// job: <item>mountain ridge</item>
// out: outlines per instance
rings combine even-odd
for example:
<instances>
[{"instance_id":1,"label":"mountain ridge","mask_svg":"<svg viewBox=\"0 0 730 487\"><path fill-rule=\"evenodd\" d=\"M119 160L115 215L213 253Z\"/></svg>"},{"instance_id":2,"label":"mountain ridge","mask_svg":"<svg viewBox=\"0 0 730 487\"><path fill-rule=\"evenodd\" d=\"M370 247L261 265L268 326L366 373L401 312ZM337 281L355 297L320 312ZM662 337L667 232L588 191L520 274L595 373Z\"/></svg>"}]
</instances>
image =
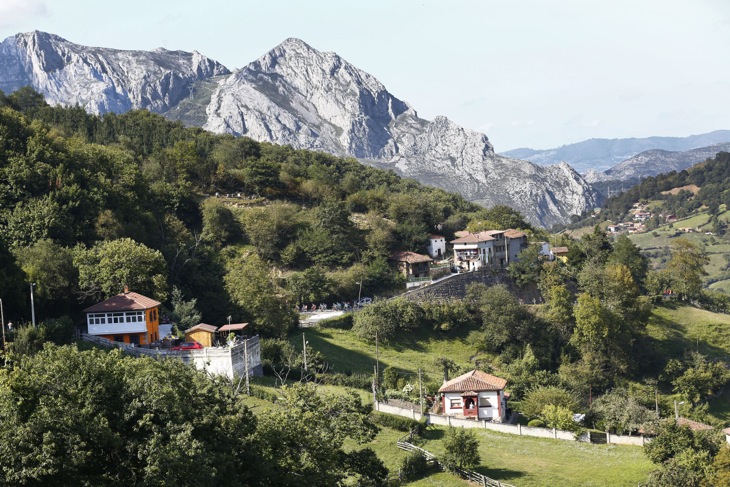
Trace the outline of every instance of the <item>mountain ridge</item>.
<instances>
[{"instance_id":1,"label":"mountain ridge","mask_svg":"<svg viewBox=\"0 0 730 487\"><path fill-rule=\"evenodd\" d=\"M191 120L214 132L248 136L257 140L354 157L366 164L389 168L404 176L459 193L486 206L506 203L524 214L531 223L546 226L566 222L573 215L598 206L598 196L576 171L566 165L544 168L527 161L496 155L487 135L460 127L445 117L424 121L408 103L391 95L375 77L355 67L335 53L319 52L300 39L290 38L234 73L224 66L197 53L177 51L125 51L101 48L85 48L52 35L38 32L13 36L0 43L0 70L7 65L6 76L0 75L0 90L26 82L46 97L50 104L79 105L93 113L146 108L172 118Z\"/></svg>"},{"instance_id":2,"label":"mountain ridge","mask_svg":"<svg viewBox=\"0 0 730 487\"><path fill-rule=\"evenodd\" d=\"M595 138L546 150L538 150L527 148L520 148L500 153L505 156L522 158L541 165L555 164L561 161L567 162L575 169L582 174L592 170L599 173L607 171L619 164L643 152L650 150L664 150L674 152L682 152L718 144L730 142L730 130L716 130L711 132L681 137L617 138L613 139Z\"/></svg>"}]
</instances>

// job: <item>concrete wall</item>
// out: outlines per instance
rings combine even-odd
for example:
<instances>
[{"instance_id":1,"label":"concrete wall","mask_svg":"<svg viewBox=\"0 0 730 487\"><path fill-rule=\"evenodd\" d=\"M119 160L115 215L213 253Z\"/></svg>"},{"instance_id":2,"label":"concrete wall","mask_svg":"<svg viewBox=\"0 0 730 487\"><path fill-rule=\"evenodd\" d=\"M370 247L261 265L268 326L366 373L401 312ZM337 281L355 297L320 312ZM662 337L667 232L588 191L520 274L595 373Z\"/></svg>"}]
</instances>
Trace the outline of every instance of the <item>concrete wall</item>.
<instances>
[{"instance_id":1,"label":"concrete wall","mask_svg":"<svg viewBox=\"0 0 730 487\"><path fill-rule=\"evenodd\" d=\"M456 418L451 416L428 413L424 415L428 424L476 429L486 429L503 433L525 436L554 439L568 441L590 441L586 432L577 438L573 432L559 430L548 428L532 427L488 421L463 419ZM623 436L607 434L607 439L609 444L642 446L648 443L651 439L638 436ZM375 409L382 412L408 417L419 420L423 417L416 412L409 409L400 408L376 402Z\"/></svg>"},{"instance_id":2,"label":"concrete wall","mask_svg":"<svg viewBox=\"0 0 730 487\"><path fill-rule=\"evenodd\" d=\"M384 403L375 402L375 410L380 412L397 415L410 418L416 420L420 420L423 416L421 413L413 409L402 408Z\"/></svg>"},{"instance_id":3,"label":"concrete wall","mask_svg":"<svg viewBox=\"0 0 730 487\"><path fill-rule=\"evenodd\" d=\"M255 336L232 347L211 347L200 350L182 351L176 351L152 349L136 347L126 344L115 342L99 337L82 334L82 339L96 343L103 346L121 348L127 353L137 356L147 356L155 358L172 358L179 359L187 364L194 365L198 370L203 370L212 375L220 375L232 378L245 375L245 357L248 356L248 362L249 376L263 376L263 371L261 363L260 344L259 337Z\"/></svg>"}]
</instances>

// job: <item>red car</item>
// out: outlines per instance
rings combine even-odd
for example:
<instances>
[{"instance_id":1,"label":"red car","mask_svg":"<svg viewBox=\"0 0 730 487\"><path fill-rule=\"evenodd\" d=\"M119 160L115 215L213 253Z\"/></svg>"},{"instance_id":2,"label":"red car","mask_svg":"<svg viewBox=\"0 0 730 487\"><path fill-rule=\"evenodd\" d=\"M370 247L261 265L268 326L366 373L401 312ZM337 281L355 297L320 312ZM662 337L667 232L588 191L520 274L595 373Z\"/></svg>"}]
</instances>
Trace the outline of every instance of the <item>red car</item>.
<instances>
[{"instance_id":1,"label":"red car","mask_svg":"<svg viewBox=\"0 0 730 487\"><path fill-rule=\"evenodd\" d=\"M175 351L194 350L199 349L203 349L204 347L198 342L183 342L179 344L179 345L171 347L170 350Z\"/></svg>"}]
</instances>

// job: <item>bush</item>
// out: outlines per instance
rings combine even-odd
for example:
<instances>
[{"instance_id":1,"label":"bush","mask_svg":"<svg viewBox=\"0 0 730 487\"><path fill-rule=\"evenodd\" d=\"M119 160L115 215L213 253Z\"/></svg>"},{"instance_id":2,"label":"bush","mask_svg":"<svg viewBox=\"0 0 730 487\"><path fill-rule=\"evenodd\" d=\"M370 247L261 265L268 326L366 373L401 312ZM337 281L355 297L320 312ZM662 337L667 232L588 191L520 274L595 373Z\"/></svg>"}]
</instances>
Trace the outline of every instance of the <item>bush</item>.
<instances>
[{"instance_id":1,"label":"bush","mask_svg":"<svg viewBox=\"0 0 730 487\"><path fill-rule=\"evenodd\" d=\"M409 418L373 411L371 415L373 422L382 426L400 431L407 432L413 431L420 436L426 428L425 418L421 421L417 421Z\"/></svg>"},{"instance_id":2,"label":"bush","mask_svg":"<svg viewBox=\"0 0 730 487\"><path fill-rule=\"evenodd\" d=\"M353 325L353 316L350 312L336 317L327 319L319 322L319 327L324 328L339 329L348 330L352 329Z\"/></svg>"},{"instance_id":3,"label":"bush","mask_svg":"<svg viewBox=\"0 0 730 487\"><path fill-rule=\"evenodd\" d=\"M251 396L274 403L277 403L278 397L276 394L255 386L250 386Z\"/></svg>"},{"instance_id":4,"label":"bush","mask_svg":"<svg viewBox=\"0 0 730 487\"><path fill-rule=\"evenodd\" d=\"M401 480L412 481L422 477L428 470L427 459L418 452L412 452L402 460L400 467L400 472Z\"/></svg>"},{"instance_id":5,"label":"bush","mask_svg":"<svg viewBox=\"0 0 730 487\"><path fill-rule=\"evenodd\" d=\"M539 419L533 419L529 421L527 426L532 427L545 427L545 424L543 420Z\"/></svg>"},{"instance_id":6,"label":"bush","mask_svg":"<svg viewBox=\"0 0 730 487\"><path fill-rule=\"evenodd\" d=\"M362 389L370 391L372 388L372 382L373 376L368 374L361 373L357 373L349 375L342 373L332 373L320 375L322 382L327 385L333 385L357 388L358 389Z\"/></svg>"}]
</instances>

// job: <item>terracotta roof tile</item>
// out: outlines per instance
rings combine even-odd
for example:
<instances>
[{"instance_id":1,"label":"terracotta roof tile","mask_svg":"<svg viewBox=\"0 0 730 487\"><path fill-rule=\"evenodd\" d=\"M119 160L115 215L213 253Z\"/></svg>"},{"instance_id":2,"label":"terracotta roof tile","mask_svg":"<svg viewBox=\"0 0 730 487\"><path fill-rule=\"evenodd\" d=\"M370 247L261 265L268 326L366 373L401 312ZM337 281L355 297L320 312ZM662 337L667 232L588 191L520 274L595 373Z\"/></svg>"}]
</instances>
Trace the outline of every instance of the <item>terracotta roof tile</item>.
<instances>
[{"instance_id":1,"label":"terracotta roof tile","mask_svg":"<svg viewBox=\"0 0 730 487\"><path fill-rule=\"evenodd\" d=\"M569 251L568 247L554 247L550 250L553 254L562 253L568 253Z\"/></svg>"},{"instance_id":2,"label":"terracotta roof tile","mask_svg":"<svg viewBox=\"0 0 730 487\"><path fill-rule=\"evenodd\" d=\"M688 426L691 430L695 431L708 430L712 430L714 426L712 426L692 420L685 418L681 417L677 419L677 424L681 426Z\"/></svg>"},{"instance_id":3,"label":"terracotta roof tile","mask_svg":"<svg viewBox=\"0 0 730 487\"><path fill-rule=\"evenodd\" d=\"M473 370L442 384L438 392L490 391L503 390L507 382L505 379L477 370Z\"/></svg>"},{"instance_id":4,"label":"terracotta roof tile","mask_svg":"<svg viewBox=\"0 0 730 487\"><path fill-rule=\"evenodd\" d=\"M521 238L526 236L526 234L518 230L510 229L506 231L505 232L505 236L509 238L514 239Z\"/></svg>"},{"instance_id":5,"label":"terracotta roof tile","mask_svg":"<svg viewBox=\"0 0 730 487\"><path fill-rule=\"evenodd\" d=\"M138 293L132 292L125 292L109 298L86 309L83 311L88 313L93 312L106 312L133 311L146 310L161 305L161 303Z\"/></svg>"},{"instance_id":6,"label":"terracotta roof tile","mask_svg":"<svg viewBox=\"0 0 730 487\"><path fill-rule=\"evenodd\" d=\"M221 326L218 330L219 332L232 331L242 330L248 326L248 323L239 323L237 324L228 324Z\"/></svg>"}]
</instances>

